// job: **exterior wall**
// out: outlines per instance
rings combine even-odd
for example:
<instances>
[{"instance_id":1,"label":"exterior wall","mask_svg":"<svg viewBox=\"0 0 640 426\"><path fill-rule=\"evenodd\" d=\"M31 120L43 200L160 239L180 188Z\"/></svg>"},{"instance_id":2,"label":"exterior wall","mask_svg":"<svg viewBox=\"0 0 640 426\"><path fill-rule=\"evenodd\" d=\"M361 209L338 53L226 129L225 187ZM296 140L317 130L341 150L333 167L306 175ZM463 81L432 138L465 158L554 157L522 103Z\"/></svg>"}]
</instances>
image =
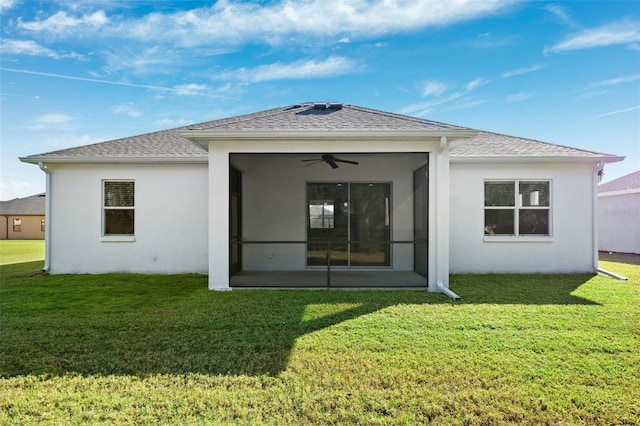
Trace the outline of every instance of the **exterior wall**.
<instances>
[{"instance_id":1,"label":"exterior wall","mask_svg":"<svg viewBox=\"0 0 640 426\"><path fill-rule=\"evenodd\" d=\"M593 200L594 183L593 172L596 164L557 163L551 164L479 164L451 163L451 184L450 269L452 273L589 273L594 271ZM500 241L484 237L484 183L485 179L503 179L508 180L545 179L551 181L551 237L504 238Z\"/></svg>"},{"instance_id":2,"label":"exterior wall","mask_svg":"<svg viewBox=\"0 0 640 426\"><path fill-rule=\"evenodd\" d=\"M51 233L49 266L51 273L98 273L121 272L157 273L208 273L207 227L208 204L207 164L48 164L51 175L51 209L48 225ZM119 179L135 180L135 238L103 238L102 233L102 181Z\"/></svg>"},{"instance_id":3,"label":"exterior wall","mask_svg":"<svg viewBox=\"0 0 640 426\"><path fill-rule=\"evenodd\" d=\"M636 253L640 254L640 190L639 192L614 195L604 194L600 194L598 198L598 205L599 245L599 250L604 251L627 253Z\"/></svg>"},{"instance_id":4,"label":"exterior wall","mask_svg":"<svg viewBox=\"0 0 640 426\"><path fill-rule=\"evenodd\" d=\"M45 233L42 229L41 222L45 215L9 215L7 216L0 216L0 239L21 240L45 239ZM21 231L13 231L13 223L14 219L21 219Z\"/></svg>"},{"instance_id":5,"label":"exterior wall","mask_svg":"<svg viewBox=\"0 0 640 426\"><path fill-rule=\"evenodd\" d=\"M391 182L391 239L396 240L413 240L413 171L426 161L427 154L423 154L345 155L340 156L361 162L358 166L345 164L334 170L323 162L306 168L301 160L307 158L316 158L316 154L296 156L272 156L268 157L233 155L232 162L243 171L243 239L258 241L306 241L307 227L306 182ZM306 266L306 246L302 244L245 244L243 248L243 270L303 270ZM413 270L413 246L409 244L397 244L392 246L392 264L394 270Z\"/></svg>"}]
</instances>

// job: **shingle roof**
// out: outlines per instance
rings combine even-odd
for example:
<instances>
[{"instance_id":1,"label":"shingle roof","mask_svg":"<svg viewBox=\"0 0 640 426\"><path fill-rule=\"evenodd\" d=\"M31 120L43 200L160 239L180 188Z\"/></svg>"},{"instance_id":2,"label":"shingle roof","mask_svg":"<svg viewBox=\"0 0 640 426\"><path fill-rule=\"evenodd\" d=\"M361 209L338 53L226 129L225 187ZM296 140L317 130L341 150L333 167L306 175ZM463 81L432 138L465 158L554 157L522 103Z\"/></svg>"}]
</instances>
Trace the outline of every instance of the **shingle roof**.
<instances>
[{"instance_id":1,"label":"shingle roof","mask_svg":"<svg viewBox=\"0 0 640 426\"><path fill-rule=\"evenodd\" d=\"M282 131L293 130L438 130L465 130L461 127L427 120L353 105L324 103L303 103L240 116L207 122L189 126L189 130L249 130L253 131L264 130Z\"/></svg>"},{"instance_id":2,"label":"shingle roof","mask_svg":"<svg viewBox=\"0 0 640 426\"><path fill-rule=\"evenodd\" d=\"M63 157L124 157L189 158L208 158L205 150L196 144L180 136L180 131L188 129L185 127L177 128L118 139L94 144L71 148L30 156L25 158L44 157L50 158Z\"/></svg>"},{"instance_id":3,"label":"shingle roof","mask_svg":"<svg viewBox=\"0 0 640 426\"><path fill-rule=\"evenodd\" d=\"M602 193L640 189L640 171L634 172L598 186L598 193Z\"/></svg>"},{"instance_id":4,"label":"shingle roof","mask_svg":"<svg viewBox=\"0 0 640 426\"><path fill-rule=\"evenodd\" d=\"M479 131L476 136L453 148L450 153L451 157L463 159L466 158L493 158L498 157L503 158L544 157L591 158L614 157L608 154L590 151L529 139L482 131Z\"/></svg>"},{"instance_id":5,"label":"shingle roof","mask_svg":"<svg viewBox=\"0 0 640 426\"><path fill-rule=\"evenodd\" d=\"M303 103L171 129L94 144L25 157L22 161L35 162L42 159L49 160L73 158L81 159L112 158L160 158L182 160L207 160L207 153L203 148L181 136L181 132L190 131L219 131L223 132L244 131L316 131L327 130L404 131L473 130L467 128L423 119L346 104L316 103ZM615 157L603 154L527 139L480 131L477 135L451 151L452 158L526 157L559 157L590 158Z\"/></svg>"},{"instance_id":6,"label":"shingle roof","mask_svg":"<svg viewBox=\"0 0 640 426\"><path fill-rule=\"evenodd\" d=\"M0 201L0 215L45 215L45 194L41 193L27 197L14 199L6 201Z\"/></svg>"}]
</instances>

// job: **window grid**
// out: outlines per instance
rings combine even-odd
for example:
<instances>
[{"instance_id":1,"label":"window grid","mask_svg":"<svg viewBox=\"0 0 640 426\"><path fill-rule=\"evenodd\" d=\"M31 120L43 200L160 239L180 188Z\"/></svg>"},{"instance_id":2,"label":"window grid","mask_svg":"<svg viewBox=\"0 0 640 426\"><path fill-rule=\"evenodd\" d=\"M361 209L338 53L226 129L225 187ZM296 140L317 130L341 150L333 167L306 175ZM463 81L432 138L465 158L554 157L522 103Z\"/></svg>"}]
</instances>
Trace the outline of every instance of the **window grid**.
<instances>
[{"instance_id":1,"label":"window grid","mask_svg":"<svg viewBox=\"0 0 640 426\"><path fill-rule=\"evenodd\" d=\"M485 181L485 204L484 208L485 214L485 236L500 236L525 237L536 236L547 237L551 236L551 181L547 180L525 179L520 180L489 180ZM512 205L486 205L487 201L486 188L488 184L513 184L513 201ZM528 211L546 211L546 232L542 233L531 233L521 232L521 219L522 213ZM494 233L487 221L487 211L508 211L512 211L513 221L513 228L511 233ZM532 193L528 194L532 197L528 203L524 201L523 193L521 195L521 185L526 186L532 184L546 184L547 192L546 205L540 205L539 192L534 203ZM543 196L543 204L545 200Z\"/></svg>"},{"instance_id":2,"label":"window grid","mask_svg":"<svg viewBox=\"0 0 640 426\"><path fill-rule=\"evenodd\" d=\"M135 233L135 182L130 180L104 180L102 187L103 199L102 203L103 213L103 226L102 235L106 237L115 236L133 236Z\"/></svg>"}]
</instances>

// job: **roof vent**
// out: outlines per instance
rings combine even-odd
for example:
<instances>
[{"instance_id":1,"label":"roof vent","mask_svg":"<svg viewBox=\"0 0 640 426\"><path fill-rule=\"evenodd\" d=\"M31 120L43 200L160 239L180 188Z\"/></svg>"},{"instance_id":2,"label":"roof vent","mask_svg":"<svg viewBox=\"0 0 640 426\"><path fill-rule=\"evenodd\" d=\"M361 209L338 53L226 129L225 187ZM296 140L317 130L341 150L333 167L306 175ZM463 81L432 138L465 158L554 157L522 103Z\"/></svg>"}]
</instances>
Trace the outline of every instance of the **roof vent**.
<instances>
[{"instance_id":1,"label":"roof vent","mask_svg":"<svg viewBox=\"0 0 640 426\"><path fill-rule=\"evenodd\" d=\"M324 103L313 103L313 109L323 110L325 109L338 110L342 109L343 105L342 103L334 102L328 102Z\"/></svg>"}]
</instances>

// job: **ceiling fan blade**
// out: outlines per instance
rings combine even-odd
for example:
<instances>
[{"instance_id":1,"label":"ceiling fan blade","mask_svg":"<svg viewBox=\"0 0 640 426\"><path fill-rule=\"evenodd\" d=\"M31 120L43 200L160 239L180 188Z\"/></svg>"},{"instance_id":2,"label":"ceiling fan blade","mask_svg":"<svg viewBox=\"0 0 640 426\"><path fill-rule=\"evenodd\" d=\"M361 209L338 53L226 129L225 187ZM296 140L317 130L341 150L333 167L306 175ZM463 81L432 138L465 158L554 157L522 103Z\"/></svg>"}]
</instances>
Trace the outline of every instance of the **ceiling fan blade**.
<instances>
[{"instance_id":1,"label":"ceiling fan blade","mask_svg":"<svg viewBox=\"0 0 640 426\"><path fill-rule=\"evenodd\" d=\"M300 161L306 162L315 161L315 162L320 161L325 161L322 159L304 159Z\"/></svg>"},{"instance_id":2,"label":"ceiling fan blade","mask_svg":"<svg viewBox=\"0 0 640 426\"><path fill-rule=\"evenodd\" d=\"M341 160L343 159L334 158L334 161L357 165L359 164L359 162L350 160Z\"/></svg>"},{"instance_id":3,"label":"ceiling fan blade","mask_svg":"<svg viewBox=\"0 0 640 426\"><path fill-rule=\"evenodd\" d=\"M326 162L334 169L338 168L339 166L333 161L335 160L327 160Z\"/></svg>"},{"instance_id":4,"label":"ceiling fan blade","mask_svg":"<svg viewBox=\"0 0 640 426\"><path fill-rule=\"evenodd\" d=\"M303 166L305 167L308 167L325 161L321 159L317 159L315 160L301 160L304 161L311 161L307 164Z\"/></svg>"}]
</instances>

